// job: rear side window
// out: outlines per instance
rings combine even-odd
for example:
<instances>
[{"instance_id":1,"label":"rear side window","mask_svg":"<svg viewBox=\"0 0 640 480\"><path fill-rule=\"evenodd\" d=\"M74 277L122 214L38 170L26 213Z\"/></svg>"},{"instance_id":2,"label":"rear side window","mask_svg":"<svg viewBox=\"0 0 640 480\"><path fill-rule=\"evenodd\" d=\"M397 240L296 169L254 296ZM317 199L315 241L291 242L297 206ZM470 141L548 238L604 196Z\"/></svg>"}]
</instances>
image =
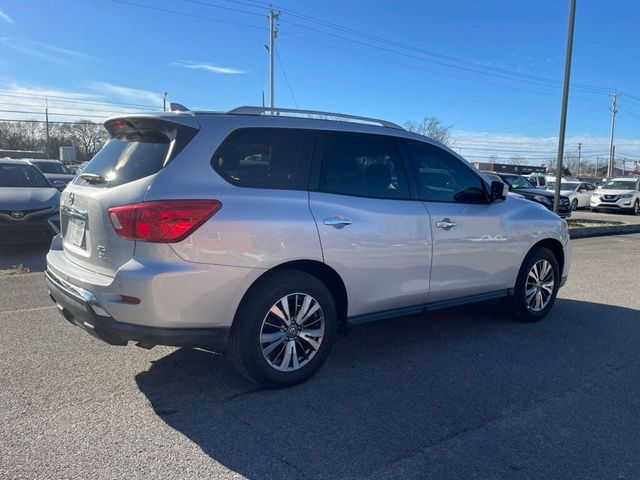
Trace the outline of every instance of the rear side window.
<instances>
[{"instance_id":1,"label":"rear side window","mask_svg":"<svg viewBox=\"0 0 640 480\"><path fill-rule=\"evenodd\" d=\"M479 175L475 174L473 170L451 154L435 146L420 142L408 141L406 145L411 161L414 174L418 183L420 199L424 201L470 203L486 203L486 197L483 183Z\"/></svg>"},{"instance_id":2,"label":"rear side window","mask_svg":"<svg viewBox=\"0 0 640 480\"><path fill-rule=\"evenodd\" d=\"M409 195L405 174L395 138L378 135L359 134L335 132L327 132L322 135L324 140L320 149L321 163L319 188L322 192L386 199L408 199Z\"/></svg>"},{"instance_id":3,"label":"rear side window","mask_svg":"<svg viewBox=\"0 0 640 480\"><path fill-rule=\"evenodd\" d=\"M40 162L34 161L33 164L37 166L38 169L44 173L49 174L72 174L63 164L55 162Z\"/></svg>"},{"instance_id":4,"label":"rear side window","mask_svg":"<svg viewBox=\"0 0 640 480\"><path fill-rule=\"evenodd\" d=\"M224 179L236 186L254 188L306 190L308 186L312 157L314 133L310 130L277 128L245 128L233 132L221 145L212 157L212 166Z\"/></svg>"}]
</instances>

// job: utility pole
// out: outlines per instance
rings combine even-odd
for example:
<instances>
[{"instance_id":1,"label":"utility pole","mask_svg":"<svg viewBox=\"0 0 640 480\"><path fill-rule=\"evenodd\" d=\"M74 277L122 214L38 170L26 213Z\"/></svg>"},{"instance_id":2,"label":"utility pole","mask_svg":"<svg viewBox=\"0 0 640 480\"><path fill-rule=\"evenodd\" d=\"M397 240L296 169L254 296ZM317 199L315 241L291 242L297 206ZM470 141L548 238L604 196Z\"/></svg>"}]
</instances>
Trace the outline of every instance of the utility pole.
<instances>
[{"instance_id":1,"label":"utility pole","mask_svg":"<svg viewBox=\"0 0 640 480\"><path fill-rule=\"evenodd\" d=\"M49 97L45 96L45 113L46 135L46 146L47 158L49 154L50 136L49 122L48 107L48 98Z\"/></svg>"},{"instance_id":2,"label":"utility pole","mask_svg":"<svg viewBox=\"0 0 640 480\"><path fill-rule=\"evenodd\" d=\"M274 69L275 47L275 42L278 32L278 22L281 12L274 10L272 6L270 6L269 22L270 24L270 40L268 49L269 53L270 69L270 108L275 109L275 92L274 77L275 73Z\"/></svg>"},{"instance_id":3,"label":"utility pole","mask_svg":"<svg viewBox=\"0 0 640 480\"><path fill-rule=\"evenodd\" d=\"M616 115L618 111L617 108L617 99L621 94L616 91L611 95L612 99L612 103L610 109L612 113L609 156L609 162L607 172L608 179L615 175L615 148L614 143L615 121Z\"/></svg>"},{"instance_id":4,"label":"utility pole","mask_svg":"<svg viewBox=\"0 0 640 480\"><path fill-rule=\"evenodd\" d=\"M556 181L554 201L554 211L558 213L560 196L565 138L568 101L570 83L570 79L572 55L574 31L575 20L576 0L570 0L570 6L569 21L566 54L563 91L560 126L558 152L556 171Z\"/></svg>"},{"instance_id":5,"label":"utility pole","mask_svg":"<svg viewBox=\"0 0 640 480\"><path fill-rule=\"evenodd\" d=\"M165 91L164 93L163 102L163 111L166 111L166 103L168 92Z\"/></svg>"},{"instance_id":6,"label":"utility pole","mask_svg":"<svg viewBox=\"0 0 640 480\"><path fill-rule=\"evenodd\" d=\"M578 143L578 158L577 171L577 175L580 175L581 154L582 144L583 143Z\"/></svg>"}]
</instances>

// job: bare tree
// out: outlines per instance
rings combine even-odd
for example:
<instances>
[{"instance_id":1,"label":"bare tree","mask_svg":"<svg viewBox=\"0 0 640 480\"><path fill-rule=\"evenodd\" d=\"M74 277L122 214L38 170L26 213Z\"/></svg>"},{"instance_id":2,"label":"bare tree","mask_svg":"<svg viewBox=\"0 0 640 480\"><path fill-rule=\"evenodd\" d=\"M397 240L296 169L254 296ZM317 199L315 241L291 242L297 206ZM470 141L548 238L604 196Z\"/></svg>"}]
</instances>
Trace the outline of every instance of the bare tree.
<instances>
[{"instance_id":1,"label":"bare tree","mask_svg":"<svg viewBox=\"0 0 640 480\"><path fill-rule=\"evenodd\" d=\"M61 123L49 122L49 139L47 143L46 127L43 123L30 121L12 121L0 122L0 149L15 150L21 150L46 151L49 158L58 158L60 146L76 146L79 161L88 161L101 148L108 138L108 133L102 125L88 120L81 120L73 123Z\"/></svg>"},{"instance_id":2,"label":"bare tree","mask_svg":"<svg viewBox=\"0 0 640 480\"><path fill-rule=\"evenodd\" d=\"M0 122L0 148L11 150L43 150L46 142L46 136L42 124L34 122Z\"/></svg>"},{"instance_id":3,"label":"bare tree","mask_svg":"<svg viewBox=\"0 0 640 480\"><path fill-rule=\"evenodd\" d=\"M509 163L512 165L520 166L522 165L526 165L527 163L526 159L519 155L514 155L509 159Z\"/></svg>"},{"instance_id":4,"label":"bare tree","mask_svg":"<svg viewBox=\"0 0 640 480\"><path fill-rule=\"evenodd\" d=\"M450 147L455 146L455 142L451 137L451 133L452 125L446 126L442 125L441 121L437 117L433 116L431 117L424 117L421 121L409 120L404 123L404 128L411 132L417 133L428 137Z\"/></svg>"},{"instance_id":5,"label":"bare tree","mask_svg":"<svg viewBox=\"0 0 640 480\"><path fill-rule=\"evenodd\" d=\"M71 134L72 134L73 144L77 148L80 160L85 161L90 159L101 148L108 138L108 134L103 125L87 120L80 120L72 125Z\"/></svg>"}]
</instances>

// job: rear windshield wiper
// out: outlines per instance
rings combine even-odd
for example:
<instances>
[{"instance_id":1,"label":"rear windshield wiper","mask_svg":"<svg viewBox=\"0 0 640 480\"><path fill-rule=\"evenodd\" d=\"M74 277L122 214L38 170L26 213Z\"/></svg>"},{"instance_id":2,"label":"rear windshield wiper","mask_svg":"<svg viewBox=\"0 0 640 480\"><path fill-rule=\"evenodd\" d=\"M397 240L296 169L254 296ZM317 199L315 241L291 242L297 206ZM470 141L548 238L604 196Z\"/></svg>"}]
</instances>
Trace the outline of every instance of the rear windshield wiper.
<instances>
[{"instance_id":1,"label":"rear windshield wiper","mask_svg":"<svg viewBox=\"0 0 640 480\"><path fill-rule=\"evenodd\" d=\"M107 182L106 178L101 175L97 174L89 173L82 173L79 177L91 184L107 183L105 182Z\"/></svg>"}]
</instances>

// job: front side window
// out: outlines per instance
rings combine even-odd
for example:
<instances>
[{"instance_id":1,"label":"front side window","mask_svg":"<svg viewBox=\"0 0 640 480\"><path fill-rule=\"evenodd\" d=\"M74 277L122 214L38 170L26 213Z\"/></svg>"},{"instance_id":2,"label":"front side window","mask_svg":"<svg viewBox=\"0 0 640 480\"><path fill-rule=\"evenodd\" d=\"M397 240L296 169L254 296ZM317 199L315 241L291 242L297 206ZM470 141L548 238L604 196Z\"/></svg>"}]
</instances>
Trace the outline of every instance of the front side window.
<instances>
[{"instance_id":1,"label":"front side window","mask_svg":"<svg viewBox=\"0 0 640 480\"><path fill-rule=\"evenodd\" d=\"M321 166L319 188L321 192L385 199L409 199L409 194L400 154L394 138L378 135L332 132L327 132L323 135L324 141L321 150Z\"/></svg>"},{"instance_id":2,"label":"front side window","mask_svg":"<svg viewBox=\"0 0 640 480\"><path fill-rule=\"evenodd\" d=\"M465 203L486 203L486 195L481 178L454 156L438 147L417 141L408 141L406 144L408 153L412 162L413 172L418 184L420 199L425 201Z\"/></svg>"},{"instance_id":3,"label":"front side window","mask_svg":"<svg viewBox=\"0 0 640 480\"><path fill-rule=\"evenodd\" d=\"M313 146L313 132L308 130L279 128L245 128L233 132L222 144L215 153L212 159L212 166L221 176L234 185L242 187L280 189L306 190L308 186Z\"/></svg>"}]
</instances>

